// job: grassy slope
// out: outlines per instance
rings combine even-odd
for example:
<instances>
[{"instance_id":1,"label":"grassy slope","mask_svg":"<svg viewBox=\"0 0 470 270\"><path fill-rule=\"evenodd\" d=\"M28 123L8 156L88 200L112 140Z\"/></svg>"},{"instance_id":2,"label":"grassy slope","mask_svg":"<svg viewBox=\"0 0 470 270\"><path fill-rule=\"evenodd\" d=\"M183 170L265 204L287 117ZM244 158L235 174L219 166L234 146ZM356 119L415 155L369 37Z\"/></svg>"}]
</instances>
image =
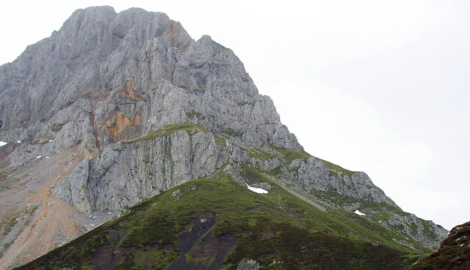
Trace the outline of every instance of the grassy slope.
<instances>
[{"instance_id":1,"label":"grassy slope","mask_svg":"<svg viewBox=\"0 0 470 270\"><path fill-rule=\"evenodd\" d=\"M235 269L237 262L244 258L252 258L259 262L266 269L401 269L413 263L420 254L415 254L391 240L384 228L351 213L343 211L324 212L298 199L263 176L256 169L246 169L252 181L269 181L273 189L266 195L256 194L237 184L220 172L211 178L194 180L186 183L131 208L127 214L105 224L62 247L18 269L34 269L42 265L47 269L61 269L66 266L76 269L126 269L183 269L197 266L207 269Z\"/></svg>"}]
</instances>

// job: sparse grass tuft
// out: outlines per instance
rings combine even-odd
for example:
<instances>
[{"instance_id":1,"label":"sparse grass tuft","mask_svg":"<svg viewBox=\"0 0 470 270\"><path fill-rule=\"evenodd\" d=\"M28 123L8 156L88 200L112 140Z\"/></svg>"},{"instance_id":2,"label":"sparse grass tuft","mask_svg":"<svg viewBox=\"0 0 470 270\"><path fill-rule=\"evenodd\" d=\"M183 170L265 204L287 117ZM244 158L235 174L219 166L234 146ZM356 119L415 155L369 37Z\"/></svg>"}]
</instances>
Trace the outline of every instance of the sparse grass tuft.
<instances>
[{"instance_id":1,"label":"sparse grass tuft","mask_svg":"<svg viewBox=\"0 0 470 270\"><path fill-rule=\"evenodd\" d=\"M17 217L15 214L6 224L5 223L3 234L5 236L7 236L12 230L17 223L18 222Z\"/></svg>"},{"instance_id":2,"label":"sparse grass tuft","mask_svg":"<svg viewBox=\"0 0 470 270\"><path fill-rule=\"evenodd\" d=\"M157 137L161 137L168 136L176 132L181 131L185 131L189 134L191 135L198 131L203 132L209 132L207 129L201 126L189 123L180 123L178 124L173 124L167 125L163 127L156 131L150 133L144 136L137 138L131 140L123 141L123 143L130 143L141 140L152 140L156 138Z\"/></svg>"},{"instance_id":3,"label":"sparse grass tuft","mask_svg":"<svg viewBox=\"0 0 470 270\"><path fill-rule=\"evenodd\" d=\"M226 144L226 139L223 138L219 136L215 135L214 136L214 137L217 143L218 143L223 146L227 145Z\"/></svg>"},{"instance_id":4,"label":"sparse grass tuft","mask_svg":"<svg viewBox=\"0 0 470 270\"><path fill-rule=\"evenodd\" d=\"M299 159L303 160L307 159L312 156L303 151L298 151L296 150L279 147L273 146L273 148L283 156L287 163L288 164L289 164L294 160Z\"/></svg>"},{"instance_id":5,"label":"sparse grass tuft","mask_svg":"<svg viewBox=\"0 0 470 270\"><path fill-rule=\"evenodd\" d=\"M251 102L243 101L239 101L241 102L237 102L235 103L239 106L249 105L253 106L256 102L256 101Z\"/></svg>"},{"instance_id":6,"label":"sparse grass tuft","mask_svg":"<svg viewBox=\"0 0 470 270\"><path fill-rule=\"evenodd\" d=\"M190 111L186 112L186 116L191 119L193 119L195 117L198 119L206 119L206 118L202 113L192 110L194 111Z\"/></svg>"},{"instance_id":7,"label":"sparse grass tuft","mask_svg":"<svg viewBox=\"0 0 470 270\"><path fill-rule=\"evenodd\" d=\"M239 136L243 135L243 132L234 130L235 129L224 129L222 132L230 136L236 137L240 137Z\"/></svg>"},{"instance_id":8,"label":"sparse grass tuft","mask_svg":"<svg viewBox=\"0 0 470 270\"><path fill-rule=\"evenodd\" d=\"M259 159L263 161L265 161L273 158L277 156L276 155L271 153L269 153L261 149L257 148L253 148L249 150L248 153L250 157Z\"/></svg>"},{"instance_id":9,"label":"sparse grass tuft","mask_svg":"<svg viewBox=\"0 0 470 270\"><path fill-rule=\"evenodd\" d=\"M194 88L192 91L197 94L200 93L204 94L205 92L205 90L200 88Z\"/></svg>"},{"instance_id":10,"label":"sparse grass tuft","mask_svg":"<svg viewBox=\"0 0 470 270\"><path fill-rule=\"evenodd\" d=\"M269 174L275 177L279 177L282 173L282 170L280 166L279 166L268 172Z\"/></svg>"},{"instance_id":11,"label":"sparse grass tuft","mask_svg":"<svg viewBox=\"0 0 470 270\"><path fill-rule=\"evenodd\" d=\"M330 170L330 172L338 177L338 173L344 174L349 176L351 178L356 172L345 169L338 165L332 163L328 161L321 159L320 159Z\"/></svg>"}]
</instances>

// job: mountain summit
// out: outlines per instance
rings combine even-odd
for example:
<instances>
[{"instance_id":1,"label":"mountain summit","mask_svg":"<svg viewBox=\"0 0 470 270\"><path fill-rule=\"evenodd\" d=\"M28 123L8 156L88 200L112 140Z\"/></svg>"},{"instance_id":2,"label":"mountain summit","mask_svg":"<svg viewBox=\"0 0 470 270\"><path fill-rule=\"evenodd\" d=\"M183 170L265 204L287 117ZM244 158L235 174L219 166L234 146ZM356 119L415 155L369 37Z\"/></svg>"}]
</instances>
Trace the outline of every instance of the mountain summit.
<instances>
[{"instance_id":1,"label":"mountain summit","mask_svg":"<svg viewBox=\"0 0 470 270\"><path fill-rule=\"evenodd\" d=\"M339 237L341 243L347 239L351 249L364 249L363 244L395 250L395 259L405 255L426 253L436 249L447 234L444 228L402 210L362 172L350 171L306 153L293 134L283 125L271 99L260 94L241 62L232 51L215 42L208 35L194 41L179 23L169 19L167 15L134 8L117 13L110 7L92 7L74 12L61 28L50 37L30 46L13 62L0 67L0 140L9 143L0 148L0 231L0 267L6 268L27 262L82 235L79 246L97 240L96 247L105 245L109 248L123 253L111 265L118 265L135 258L141 247L171 255L160 257L165 267L190 253L178 239L191 226L202 226L201 233L211 232L226 223L237 224L240 220L217 218L224 210L257 212L252 220L244 215L235 216L249 223L240 223L240 235L233 228L220 230L218 236L227 235L234 243L242 243L256 224L264 224L273 234L290 231L291 226L303 228L297 237L316 232L322 237ZM188 180L205 179L213 184L197 186L192 195L218 188L236 193L262 189L268 193L259 199L233 196L233 202L247 208L234 208L215 191L213 201L221 201L220 208L216 209L196 205L184 201L161 208L165 197L185 199L185 192L193 188ZM219 254L213 249L210 254L216 258L201 264L210 269L215 259L217 266L240 267L247 265L266 267L275 259L295 264L282 250L280 255L264 260L249 252L239 253L226 250ZM150 223L156 219L167 219L182 207L188 217L169 221L168 226L176 222L180 231L170 231L174 237L167 241L170 246L162 246L164 234L149 230L170 230L160 223ZM151 242L118 242L136 230L147 230L137 237L156 235ZM264 209L270 200L279 210L266 210L264 214L272 217L261 220L258 207ZM93 247L77 264L90 264L96 251ZM148 199L156 205L145 203L144 209L128 211L129 207ZM118 222L121 226L116 239L107 228ZM307 206L291 208L299 200ZM140 221L149 226L133 227ZM276 221L284 220L279 228L275 226ZM120 219L106 223L118 215ZM209 220L207 228L201 220ZM237 199L249 200L246 205ZM96 240L96 231L103 232ZM124 219L132 223L119 223ZM309 212L319 213L309 217Z\"/></svg>"}]
</instances>

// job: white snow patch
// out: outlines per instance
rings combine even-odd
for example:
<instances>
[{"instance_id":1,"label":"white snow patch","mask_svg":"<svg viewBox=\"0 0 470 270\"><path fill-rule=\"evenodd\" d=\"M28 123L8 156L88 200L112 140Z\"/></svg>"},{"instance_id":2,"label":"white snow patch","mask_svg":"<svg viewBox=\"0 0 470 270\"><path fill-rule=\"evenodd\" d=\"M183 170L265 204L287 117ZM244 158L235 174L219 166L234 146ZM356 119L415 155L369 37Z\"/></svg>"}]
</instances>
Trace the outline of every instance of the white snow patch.
<instances>
[{"instance_id":1,"label":"white snow patch","mask_svg":"<svg viewBox=\"0 0 470 270\"><path fill-rule=\"evenodd\" d=\"M248 189L256 193L261 194L266 194L269 192L265 190L264 189L252 187L245 183Z\"/></svg>"},{"instance_id":2,"label":"white snow patch","mask_svg":"<svg viewBox=\"0 0 470 270\"><path fill-rule=\"evenodd\" d=\"M6 142L0 141L0 147L5 145L8 143Z\"/></svg>"},{"instance_id":3,"label":"white snow patch","mask_svg":"<svg viewBox=\"0 0 470 270\"><path fill-rule=\"evenodd\" d=\"M367 215L363 213L358 210L357 211L356 209L355 214L362 216L363 216Z\"/></svg>"},{"instance_id":4,"label":"white snow patch","mask_svg":"<svg viewBox=\"0 0 470 270\"><path fill-rule=\"evenodd\" d=\"M36 158L38 159L42 157L43 156L37 156Z\"/></svg>"}]
</instances>

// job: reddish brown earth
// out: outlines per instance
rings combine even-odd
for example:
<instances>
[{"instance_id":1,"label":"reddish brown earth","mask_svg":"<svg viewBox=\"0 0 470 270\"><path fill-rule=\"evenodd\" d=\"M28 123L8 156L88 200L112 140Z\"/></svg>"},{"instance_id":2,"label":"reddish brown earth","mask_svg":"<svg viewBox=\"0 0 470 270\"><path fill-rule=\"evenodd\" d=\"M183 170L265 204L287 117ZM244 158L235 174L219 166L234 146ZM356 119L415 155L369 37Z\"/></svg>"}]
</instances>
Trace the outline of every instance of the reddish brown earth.
<instances>
[{"instance_id":1,"label":"reddish brown earth","mask_svg":"<svg viewBox=\"0 0 470 270\"><path fill-rule=\"evenodd\" d=\"M52 193L53 188L60 184L73 170L82 159L82 155L78 155L78 145L55 156L48 159L44 157L30 161L24 164L10 166L4 171L8 172L6 176L0 180L0 206L0 242L3 246L0 253L0 269L5 269L13 265L24 263L44 254L54 248L84 233L85 229L82 225L82 219L87 217L85 213L80 213L74 208L61 200Z\"/></svg>"}]
</instances>

